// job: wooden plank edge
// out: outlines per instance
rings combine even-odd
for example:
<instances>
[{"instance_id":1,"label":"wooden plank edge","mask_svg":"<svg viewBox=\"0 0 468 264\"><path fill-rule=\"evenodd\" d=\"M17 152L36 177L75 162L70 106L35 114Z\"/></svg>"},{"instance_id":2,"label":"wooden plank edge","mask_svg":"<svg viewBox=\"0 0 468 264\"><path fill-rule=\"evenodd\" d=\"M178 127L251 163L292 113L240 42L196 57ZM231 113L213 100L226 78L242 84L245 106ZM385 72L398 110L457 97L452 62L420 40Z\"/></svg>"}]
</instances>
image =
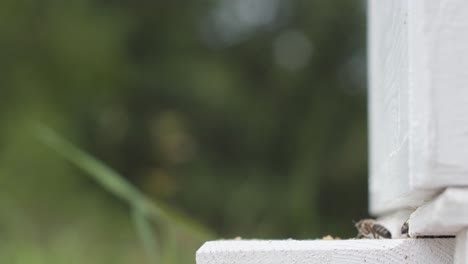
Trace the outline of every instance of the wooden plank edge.
<instances>
[{"instance_id":1,"label":"wooden plank edge","mask_svg":"<svg viewBox=\"0 0 468 264\"><path fill-rule=\"evenodd\" d=\"M312 264L327 263L331 264L358 263L380 264L391 263L453 263L453 258L455 243L455 238L438 239L395 239L325 240L224 240L207 242L197 251L196 258L197 264L281 264Z\"/></svg>"},{"instance_id":2,"label":"wooden plank edge","mask_svg":"<svg viewBox=\"0 0 468 264\"><path fill-rule=\"evenodd\" d=\"M411 237L426 236L454 236L461 231L468 227L468 188L458 187L449 187L433 200L418 208L409 218L409 234Z\"/></svg>"}]
</instances>

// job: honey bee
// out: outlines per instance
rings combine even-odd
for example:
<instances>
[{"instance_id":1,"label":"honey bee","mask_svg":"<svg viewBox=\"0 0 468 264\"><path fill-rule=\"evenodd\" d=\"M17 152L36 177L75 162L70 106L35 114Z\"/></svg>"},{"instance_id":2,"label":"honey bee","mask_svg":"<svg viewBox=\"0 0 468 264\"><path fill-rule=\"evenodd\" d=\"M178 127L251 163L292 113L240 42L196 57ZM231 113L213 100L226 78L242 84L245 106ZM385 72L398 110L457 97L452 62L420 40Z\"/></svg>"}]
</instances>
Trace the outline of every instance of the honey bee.
<instances>
[{"instance_id":1,"label":"honey bee","mask_svg":"<svg viewBox=\"0 0 468 264\"><path fill-rule=\"evenodd\" d=\"M390 232L388 229L381 225L376 221L372 219L364 219L355 223L355 226L358 231L358 233L357 238L361 238L365 237L377 239L378 238L390 238L392 237Z\"/></svg>"},{"instance_id":2,"label":"honey bee","mask_svg":"<svg viewBox=\"0 0 468 264\"><path fill-rule=\"evenodd\" d=\"M401 233L402 237L409 237L409 219L402 225L401 229Z\"/></svg>"},{"instance_id":3,"label":"honey bee","mask_svg":"<svg viewBox=\"0 0 468 264\"><path fill-rule=\"evenodd\" d=\"M409 218L403 225L401 228L401 233L402 237L407 238L409 238ZM435 236L431 235L417 235L416 238L452 238L456 236L446 235L439 235Z\"/></svg>"}]
</instances>

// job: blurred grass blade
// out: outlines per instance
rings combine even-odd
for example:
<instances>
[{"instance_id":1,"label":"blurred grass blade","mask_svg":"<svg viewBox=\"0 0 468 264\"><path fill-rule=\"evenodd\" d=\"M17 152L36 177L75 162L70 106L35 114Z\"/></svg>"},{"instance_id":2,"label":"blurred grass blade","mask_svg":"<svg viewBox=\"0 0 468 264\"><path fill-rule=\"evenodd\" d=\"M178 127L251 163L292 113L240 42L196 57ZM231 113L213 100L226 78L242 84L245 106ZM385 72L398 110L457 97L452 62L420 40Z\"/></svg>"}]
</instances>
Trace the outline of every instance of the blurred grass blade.
<instances>
[{"instance_id":1,"label":"blurred grass blade","mask_svg":"<svg viewBox=\"0 0 468 264\"><path fill-rule=\"evenodd\" d=\"M164 220L171 224L183 229L189 233L203 239L211 239L215 237L209 230L193 222L189 218L184 217L165 206L159 201L153 199L149 199L141 192L122 177L116 172L104 164L85 152L79 149L64 139L51 129L43 125L38 125L36 129L37 134L41 141L56 151L68 160L86 172L99 183L103 185L106 189L122 199L127 201L131 206L136 207L145 212L146 216L158 221Z\"/></svg>"},{"instance_id":2,"label":"blurred grass blade","mask_svg":"<svg viewBox=\"0 0 468 264\"><path fill-rule=\"evenodd\" d=\"M59 135L49 128L41 125L38 130L38 134L42 141L80 168L85 171L101 184L109 191L132 204L140 204L143 202L144 198L138 190L123 178L119 176L116 172L97 160L74 146L59 136Z\"/></svg>"},{"instance_id":3,"label":"blurred grass blade","mask_svg":"<svg viewBox=\"0 0 468 264\"><path fill-rule=\"evenodd\" d=\"M166 238L164 247L162 253L162 260L166 263L178 263L177 258L178 257L177 252L177 231L173 228L169 226L165 231L166 231Z\"/></svg>"},{"instance_id":4,"label":"blurred grass blade","mask_svg":"<svg viewBox=\"0 0 468 264\"><path fill-rule=\"evenodd\" d=\"M158 251L158 245L154 233L153 229L149 220L146 216L143 210L137 206L133 206L132 211L132 218L138 235L142 243L146 253L151 263L155 264L160 263L160 257Z\"/></svg>"}]
</instances>

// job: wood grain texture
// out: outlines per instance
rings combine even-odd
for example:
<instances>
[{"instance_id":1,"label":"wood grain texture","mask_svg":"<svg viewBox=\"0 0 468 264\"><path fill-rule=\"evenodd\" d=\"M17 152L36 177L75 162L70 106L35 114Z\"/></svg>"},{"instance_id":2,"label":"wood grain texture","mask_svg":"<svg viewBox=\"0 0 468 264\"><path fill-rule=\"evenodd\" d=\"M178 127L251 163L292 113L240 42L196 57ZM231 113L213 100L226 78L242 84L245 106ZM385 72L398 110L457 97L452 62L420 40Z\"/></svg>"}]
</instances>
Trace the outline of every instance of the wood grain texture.
<instances>
[{"instance_id":1,"label":"wood grain texture","mask_svg":"<svg viewBox=\"0 0 468 264\"><path fill-rule=\"evenodd\" d=\"M408 0L385 1L377 0L370 0L368 9L369 27L369 90L370 168L369 190L370 194L370 211L377 214L406 206L410 199L398 199L410 194L409 177L409 127L408 116L409 97L408 80L409 76L408 59ZM416 207L426 199L426 194L415 198L411 205Z\"/></svg>"},{"instance_id":2,"label":"wood grain texture","mask_svg":"<svg viewBox=\"0 0 468 264\"><path fill-rule=\"evenodd\" d=\"M409 233L411 237L424 236L440 236L455 235L468 227L468 188L449 188L432 201L422 206L412 213L409 220Z\"/></svg>"},{"instance_id":3,"label":"wood grain texture","mask_svg":"<svg viewBox=\"0 0 468 264\"><path fill-rule=\"evenodd\" d=\"M253 240L231 241L219 241L207 242L198 250L196 258L198 264L324 264L338 264L367 263L371 264L402 263L422 263L426 264L453 263L454 239L386 239L384 240L339 240L327 241L321 240L299 241L293 240L271 241Z\"/></svg>"},{"instance_id":4,"label":"wood grain texture","mask_svg":"<svg viewBox=\"0 0 468 264\"><path fill-rule=\"evenodd\" d=\"M464 0L454 0L434 1L416 0L412 1L402 0L387 1L369 0L369 82L370 86L369 107L370 135L370 212L379 215L402 208L415 208L431 199L441 189L452 186L468 186L468 70L468 2Z\"/></svg>"},{"instance_id":5,"label":"wood grain texture","mask_svg":"<svg viewBox=\"0 0 468 264\"><path fill-rule=\"evenodd\" d=\"M409 48L410 128L410 183L412 189L433 189L451 186L459 186L468 185L468 70L468 2L464 0L455 0L433 1L416 0L409 2L410 15L409 20Z\"/></svg>"}]
</instances>

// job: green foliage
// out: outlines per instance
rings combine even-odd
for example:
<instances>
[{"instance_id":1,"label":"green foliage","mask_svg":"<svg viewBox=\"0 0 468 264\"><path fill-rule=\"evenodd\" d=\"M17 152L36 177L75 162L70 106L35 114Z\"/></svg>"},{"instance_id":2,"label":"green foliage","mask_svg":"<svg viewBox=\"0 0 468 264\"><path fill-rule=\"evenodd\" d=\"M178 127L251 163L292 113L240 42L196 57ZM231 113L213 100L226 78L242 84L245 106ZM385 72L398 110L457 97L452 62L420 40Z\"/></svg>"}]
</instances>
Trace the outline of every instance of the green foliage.
<instances>
[{"instance_id":1,"label":"green foliage","mask_svg":"<svg viewBox=\"0 0 468 264\"><path fill-rule=\"evenodd\" d=\"M161 259L160 255L158 252L158 247L154 233L153 229L150 223L144 210L139 208L138 206L133 206L132 212L132 216L134 220L135 226L149 259L153 263L160 263Z\"/></svg>"},{"instance_id":2,"label":"green foliage","mask_svg":"<svg viewBox=\"0 0 468 264\"><path fill-rule=\"evenodd\" d=\"M151 248L163 263L193 263L195 250L206 239L202 230L194 222L202 223L220 237L273 238L312 238L329 234L343 237L355 235L350 220L362 218L367 212L367 152L365 76L365 18L364 1L295 0L291 1L237 0L199 1L92 0L60 1L4 0L0 4L0 263L146 263L147 257L138 235ZM75 147L47 129L41 129L42 138L51 147L45 147L32 135L31 122L49 125L80 148ZM148 233L155 234L153 243Z\"/></svg>"},{"instance_id":3,"label":"green foliage","mask_svg":"<svg viewBox=\"0 0 468 264\"><path fill-rule=\"evenodd\" d=\"M39 137L42 141L59 153L68 160L83 170L110 192L129 203L132 209L132 217L138 234L142 241L149 258L155 263L160 263L160 258L157 249L155 236L151 226L150 219L171 229L180 229L189 235L202 241L212 239L215 237L207 230L190 221L188 217L182 217L178 215L156 201L152 201L149 199L137 189L111 169L89 155L78 149L63 139L49 128L39 125L36 130ZM169 256L173 259L177 256ZM168 237L167 241L171 240Z\"/></svg>"}]
</instances>

